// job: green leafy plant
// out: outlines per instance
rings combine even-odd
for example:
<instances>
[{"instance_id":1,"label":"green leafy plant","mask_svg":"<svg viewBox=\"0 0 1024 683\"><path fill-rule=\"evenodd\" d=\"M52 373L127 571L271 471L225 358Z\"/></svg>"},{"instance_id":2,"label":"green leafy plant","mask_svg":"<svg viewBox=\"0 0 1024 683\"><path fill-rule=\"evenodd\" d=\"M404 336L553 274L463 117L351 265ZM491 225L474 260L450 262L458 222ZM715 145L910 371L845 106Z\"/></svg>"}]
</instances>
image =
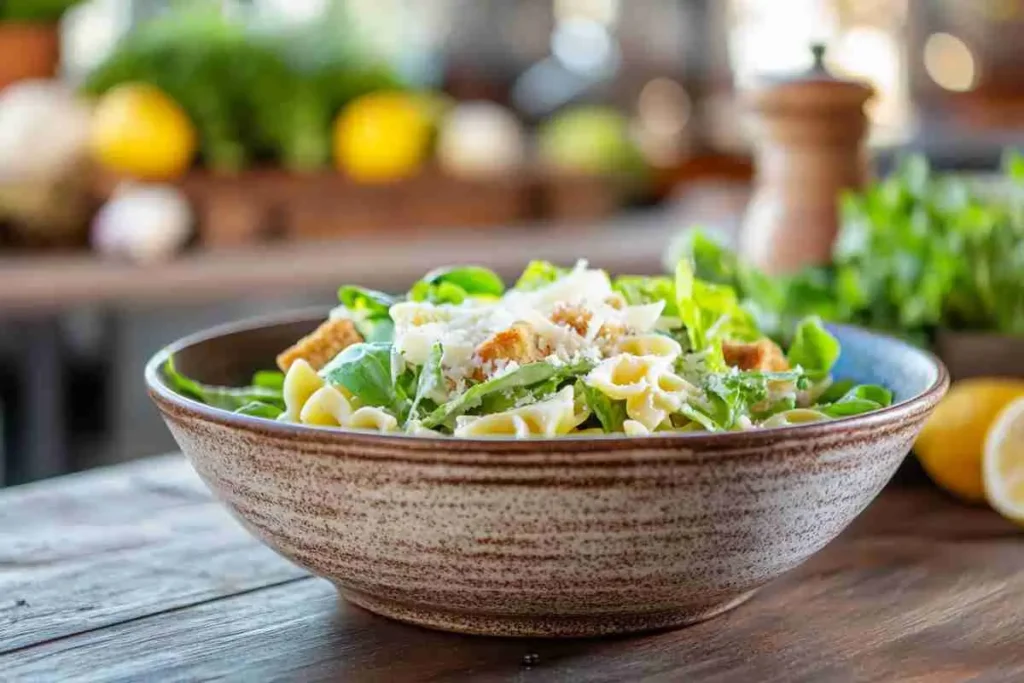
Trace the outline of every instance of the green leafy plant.
<instances>
[{"instance_id":1,"label":"green leafy plant","mask_svg":"<svg viewBox=\"0 0 1024 683\"><path fill-rule=\"evenodd\" d=\"M84 0L1 0L0 5L0 22L41 23L54 23L60 20L66 11L79 4Z\"/></svg>"},{"instance_id":2,"label":"green leafy plant","mask_svg":"<svg viewBox=\"0 0 1024 683\"><path fill-rule=\"evenodd\" d=\"M309 25L282 32L258 31L224 16L214 6L191 5L164 14L130 33L98 67L89 74L83 86L87 94L98 96L121 83L139 81L156 85L184 108L198 130L204 162L214 170L235 171L259 160L273 160L292 170L305 171L321 167L330 160L332 120L340 109L355 97L376 90L397 88L401 85L391 71L339 38L337 27Z\"/></svg>"},{"instance_id":3,"label":"green leafy plant","mask_svg":"<svg viewBox=\"0 0 1024 683\"><path fill-rule=\"evenodd\" d=\"M693 261L696 277L732 286L767 333L784 340L794 321L810 314L829 321L847 322L893 333L924 345L938 329L970 329L1024 335L1024 158L1011 152L1005 160L1005 196L985 194L959 176L935 174L922 157L907 158L892 175L858 193L846 193L841 200L841 230L834 249L832 265L822 268L809 268L791 276L772 278L741 262L736 254L702 232L695 230L683 244L682 254Z\"/></svg>"}]
</instances>

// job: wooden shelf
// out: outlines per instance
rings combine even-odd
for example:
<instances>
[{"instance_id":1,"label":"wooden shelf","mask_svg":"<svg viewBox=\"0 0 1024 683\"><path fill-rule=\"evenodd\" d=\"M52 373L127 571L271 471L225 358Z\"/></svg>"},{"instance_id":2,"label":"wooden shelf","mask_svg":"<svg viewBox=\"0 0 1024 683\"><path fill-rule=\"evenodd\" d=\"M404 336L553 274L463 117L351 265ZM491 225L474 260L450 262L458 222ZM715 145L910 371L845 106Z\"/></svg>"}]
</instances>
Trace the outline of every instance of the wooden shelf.
<instances>
[{"instance_id":1,"label":"wooden shelf","mask_svg":"<svg viewBox=\"0 0 1024 683\"><path fill-rule=\"evenodd\" d=\"M491 267L507 278L516 275L529 259L542 258L565 263L581 257L616 271L648 272L659 268L661 253L681 225L658 214L625 218L597 226L548 226L408 231L375 234L327 242L282 243L232 249L189 252L175 260L152 265L138 265L101 259L90 253L55 255L0 255L0 311L48 312L86 305L180 304L224 299L257 293L279 293L355 282L378 288L401 288L422 273L441 264L471 262Z\"/></svg>"}]
</instances>

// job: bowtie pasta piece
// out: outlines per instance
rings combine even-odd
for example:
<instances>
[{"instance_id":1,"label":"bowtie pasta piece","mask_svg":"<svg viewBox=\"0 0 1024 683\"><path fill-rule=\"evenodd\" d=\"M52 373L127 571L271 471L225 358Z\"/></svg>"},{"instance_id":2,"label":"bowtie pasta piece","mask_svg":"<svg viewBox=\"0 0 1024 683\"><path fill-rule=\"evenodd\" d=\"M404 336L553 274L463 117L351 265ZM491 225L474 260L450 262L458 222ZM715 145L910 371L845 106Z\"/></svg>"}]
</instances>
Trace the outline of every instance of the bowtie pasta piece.
<instances>
[{"instance_id":1,"label":"bowtie pasta piece","mask_svg":"<svg viewBox=\"0 0 1024 683\"><path fill-rule=\"evenodd\" d=\"M767 428L789 426L815 422L829 419L828 416L816 410L798 408L776 414L763 422L761 426Z\"/></svg>"},{"instance_id":2,"label":"bowtie pasta piece","mask_svg":"<svg viewBox=\"0 0 1024 683\"><path fill-rule=\"evenodd\" d=\"M639 421L629 419L624 421L623 425L624 433L628 436L641 436L648 435L652 432Z\"/></svg>"},{"instance_id":3,"label":"bowtie pasta piece","mask_svg":"<svg viewBox=\"0 0 1024 683\"><path fill-rule=\"evenodd\" d=\"M538 437L550 437L568 434L588 416L577 413L574 403L574 391L572 385L562 389L551 398L529 405L490 415L458 418L454 434L465 437L486 436L513 436L517 438Z\"/></svg>"},{"instance_id":4,"label":"bowtie pasta piece","mask_svg":"<svg viewBox=\"0 0 1024 683\"><path fill-rule=\"evenodd\" d=\"M324 385L310 396L301 409L298 421L304 424L323 426L345 426L353 414L352 406L346 398L335 388L329 385Z\"/></svg>"},{"instance_id":5,"label":"bowtie pasta piece","mask_svg":"<svg viewBox=\"0 0 1024 683\"><path fill-rule=\"evenodd\" d=\"M388 432L397 430L397 419L389 413L378 407L373 407L365 406L356 410L343 425L348 428L370 430L381 432Z\"/></svg>"},{"instance_id":6,"label":"bowtie pasta piece","mask_svg":"<svg viewBox=\"0 0 1024 683\"><path fill-rule=\"evenodd\" d=\"M679 410L691 392L695 392L697 388L671 371L671 358L652 355L637 356L630 354L622 354L603 361L588 374L584 381L612 399L626 400L626 415L652 432L667 419L669 415Z\"/></svg>"},{"instance_id":7,"label":"bowtie pasta piece","mask_svg":"<svg viewBox=\"0 0 1024 683\"><path fill-rule=\"evenodd\" d=\"M282 392L286 410L281 419L292 422L298 422L303 408L311 396L325 384L323 380L305 359L296 359L291 364L285 376Z\"/></svg>"},{"instance_id":8,"label":"bowtie pasta piece","mask_svg":"<svg viewBox=\"0 0 1024 683\"><path fill-rule=\"evenodd\" d=\"M679 343L667 336L658 334L645 334L626 337L619 342L618 348L619 352L636 356L657 356L674 360L683 352Z\"/></svg>"}]
</instances>

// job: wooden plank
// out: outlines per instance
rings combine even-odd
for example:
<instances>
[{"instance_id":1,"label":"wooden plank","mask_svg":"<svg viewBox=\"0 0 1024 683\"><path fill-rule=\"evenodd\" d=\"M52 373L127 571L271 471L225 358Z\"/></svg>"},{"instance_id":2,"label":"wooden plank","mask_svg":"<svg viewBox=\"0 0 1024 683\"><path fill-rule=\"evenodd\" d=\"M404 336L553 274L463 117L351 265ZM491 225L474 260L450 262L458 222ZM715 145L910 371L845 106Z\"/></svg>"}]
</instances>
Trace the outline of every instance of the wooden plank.
<instances>
[{"instance_id":1,"label":"wooden plank","mask_svg":"<svg viewBox=\"0 0 1024 683\"><path fill-rule=\"evenodd\" d=\"M541 258L570 263L581 257L617 271L660 271L660 257L669 240L683 226L660 218L648 217L617 221L614 225L596 226L522 227L389 232L329 242L286 243L231 249L193 252L167 262L145 266L100 259L90 254L51 256L0 256L0 309L40 311L103 303L139 304L200 302L265 292L280 293L318 287L335 287L347 281L382 288L402 287L439 264L470 262L492 267L506 277L516 276L530 259Z\"/></svg>"},{"instance_id":2,"label":"wooden plank","mask_svg":"<svg viewBox=\"0 0 1024 683\"><path fill-rule=\"evenodd\" d=\"M304 572L258 544L219 506L180 456L115 467L4 491L0 499L0 653L171 609L304 576Z\"/></svg>"},{"instance_id":3,"label":"wooden plank","mask_svg":"<svg viewBox=\"0 0 1024 683\"><path fill-rule=\"evenodd\" d=\"M762 590L752 601L725 616L687 629L645 636L596 640L550 641L475 638L429 631L379 618L339 602L329 583L313 578L215 600L70 637L0 656L0 671L14 680L46 679L58 671L62 680L193 680L226 677L238 680L390 680L671 681L696 679L714 681L892 681L1024 680L1024 579L1021 534L988 510L964 507L931 490L889 490L850 531L807 564Z\"/></svg>"},{"instance_id":4,"label":"wooden plank","mask_svg":"<svg viewBox=\"0 0 1024 683\"><path fill-rule=\"evenodd\" d=\"M286 242L247 247L189 252L164 263L140 265L98 258L90 253L46 256L0 255L0 310L40 311L65 309L88 304L113 304L196 303L264 293L282 294L305 289L337 287L346 281L384 289L404 287L421 274L441 264L474 263L491 267L505 277L515 277L529 260L541 258L567 264L581 257L616 272L661 272L661 257L679 231L694 224L719 228L732 237L750 189L744 184L711 183L696 185L668 209L620 216L608 221L479 227L378 230L370 234L323 242Z\"/></svg>"}]
</instances>

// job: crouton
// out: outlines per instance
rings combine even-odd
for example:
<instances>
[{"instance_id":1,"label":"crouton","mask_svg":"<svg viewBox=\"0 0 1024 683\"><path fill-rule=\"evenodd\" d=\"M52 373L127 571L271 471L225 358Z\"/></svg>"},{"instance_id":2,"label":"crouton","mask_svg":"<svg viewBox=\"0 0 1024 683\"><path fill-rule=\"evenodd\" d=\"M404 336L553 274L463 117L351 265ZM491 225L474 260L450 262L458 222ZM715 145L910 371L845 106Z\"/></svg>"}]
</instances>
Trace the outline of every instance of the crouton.
<instances>
[{"instance_id":1,"label":"crouton","mask_svg":"<svg viewBox=\"0 0 1024 683\"><path fill-rule=\"evenodd\" d=\"M581 306L562 304L555 308L550 317L553 323L569 327L581 336L586 336L593 316L591 311ZM597 334L599 340L612 341L628 333L628 330L624 324L617 322L607 322L602 324Z\"/></svg>"},{"instance_id":2,"label":"crouton","mask_svg":"<svg viewBox=\"0 0 1024 683\"><path fill-rule=\"evenodd\" d=\"M346 319L326 320L315 330L278 355L276 362L281 371L286 372L295 360L301 358L307 361L315 370L319 370L344 349L353 344L363 341L351 320Z\"/></svg>"},{"instance_id":3,"label":"crouton","mask_svg":"<svg viewBox=\"0 0 1024 683\"><path fill-rule=\"evenodd\" d=\"M563 303L558 305L553 311L550 317L551 321L556 324L570 327L576 331L580 336L584 336L587 332L592 315L592 312L582 306L566 304Z\"/></svg>"},{"instance_id":4,"label":"crouton","mask_svg":"<svg viewBox=\"0 0 1024 683\"><path fill-rule=\"evenodd\" d=\"M483 365L497 361L513 361L519 364L524 364L540 360L544 357L538 345L537 335L527 323L516 323L509 328L495 333L483 342L476 348L475 353Z\"/></svg>"},{"instance_id":5,"label":"crouton","mask_svg":"<svg viewBox=\"0 0 1024 683\"><path fill-rule=\"evenodd\" d=\"M780 347L768 339L762 339L753 343L724 342L722 347L724 359L728 365L747 371L753 370L775 372L790 370L789 364Z\"/></svg>"}]
</instances>

